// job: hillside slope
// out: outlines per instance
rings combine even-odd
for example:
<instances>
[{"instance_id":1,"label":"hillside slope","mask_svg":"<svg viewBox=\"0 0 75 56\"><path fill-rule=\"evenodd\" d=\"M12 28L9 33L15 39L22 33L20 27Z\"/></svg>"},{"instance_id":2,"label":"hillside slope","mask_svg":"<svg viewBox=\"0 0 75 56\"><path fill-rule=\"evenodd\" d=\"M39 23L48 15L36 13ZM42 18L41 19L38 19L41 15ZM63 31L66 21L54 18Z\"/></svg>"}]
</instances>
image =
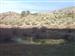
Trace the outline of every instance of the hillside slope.
<instances>
[{"instance_id":1,"label":"hillside slope","mask_svg":"<svg viewBox=\"0 0 75 56\"><path fill-rule=\"evenodd\" d=\"M48 12L44 12L34 13L33 14L31 13L26 16L21 17L22 15L18 13L12 12L0 13L0 24L11 25L23 26L30 25L28 26L40 27L44 26L50 28L62 28L60 27L65 28L75 28L75 8L73 5L72 7L68 7L66 8L53 11L49 12L48 10Z\"/></svg>"}]
</instances>

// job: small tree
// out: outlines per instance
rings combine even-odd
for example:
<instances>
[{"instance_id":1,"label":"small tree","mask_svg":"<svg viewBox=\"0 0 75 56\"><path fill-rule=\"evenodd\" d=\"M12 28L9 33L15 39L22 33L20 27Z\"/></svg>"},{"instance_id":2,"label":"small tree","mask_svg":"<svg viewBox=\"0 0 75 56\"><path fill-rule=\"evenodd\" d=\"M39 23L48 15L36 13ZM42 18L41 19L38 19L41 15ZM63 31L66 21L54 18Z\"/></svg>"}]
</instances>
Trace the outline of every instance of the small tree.
<instances>
[{"instance_id":1,"label":"small tree","mask_svg":"<svg viewBox=\"0 0 75 56\"><path fill-rule=\"evenodd\" d=\"M26 11L26 14L29 15L30 13L30 11Z\"/></svg>"},{"instance_id":2,"label":"small tree","mask_svg":"<svg viewBox=\"0 0 75 56\"><path fill-rule=\"evenodd\" d=\"M22 11L21 13L21 17L24 17L30 14L30 11Z\"/></svg>"},{"instance_id":3,"label":"small tree","mask_svg":"<svg viewBox=\"0 0 75 56\"><path fill-rule=\"evenodd\" d=\"M22 11L21 13L21 17L24 17L25 15L25 11Z\"/></svg>"}]
</instances>

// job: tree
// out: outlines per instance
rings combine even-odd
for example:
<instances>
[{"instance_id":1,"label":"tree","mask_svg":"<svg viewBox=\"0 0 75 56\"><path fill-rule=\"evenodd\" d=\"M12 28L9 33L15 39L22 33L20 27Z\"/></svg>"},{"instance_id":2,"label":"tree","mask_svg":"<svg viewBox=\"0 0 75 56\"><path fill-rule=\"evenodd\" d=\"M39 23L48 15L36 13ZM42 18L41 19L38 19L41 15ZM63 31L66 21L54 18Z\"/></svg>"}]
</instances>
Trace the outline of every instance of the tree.
<instances>
[{"instance_id":1,"label":"tree","mask_svg":"<svg viewBox=\"0 0 75 56\"><path fill-rule=\"evenodd\" d=\"M30 11L22 11L21 13L21 17L24 17L30 14Z\"/></svg>"},{"instance_id":2,"label":"tree","mask_svg":"<svg viewBox=\"0 0 75 56\"><path fill-rule=\"evenodd\" d=\"M30 11L26 11L26 14L29 15L30 13Z\"/></svg>"},{"instance_id":3,"label":"tree","mask_svg":"<svg viewBox=\"0 0 75 56\"><path fill-rule=\"evenodd\" d=\"M24 17L25 15L25 11L22 11L21 13L21 17Z\"/></svg>"}]
</instances>

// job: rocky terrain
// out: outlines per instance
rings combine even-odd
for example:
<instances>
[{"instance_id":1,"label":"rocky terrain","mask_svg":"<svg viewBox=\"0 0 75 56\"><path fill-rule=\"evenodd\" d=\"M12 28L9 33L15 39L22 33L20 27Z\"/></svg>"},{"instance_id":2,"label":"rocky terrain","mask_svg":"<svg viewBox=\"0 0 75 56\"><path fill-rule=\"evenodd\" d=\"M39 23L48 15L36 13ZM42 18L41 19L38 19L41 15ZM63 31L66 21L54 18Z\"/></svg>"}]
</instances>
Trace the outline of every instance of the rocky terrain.
<instances>
[{"instance_id":1,"label":"rocky terrain","mask_svg":"<svg viewBox=\"0 0 75 56\"><path fill-rule=\"evenodd\" d=\"M0 13L0 38L1 38L0 40L8 39L18 37L22 37L20 38L25 37L29 38L27 37L38 38L53 38L58 39L62 38L63 40L63 38L68 39L68 38L72 40L73 40L75 39L74 36L75 38L74 32L75 34L75 7L73 6L71 7L69 7L53 11L49 12L51 11L45 12L31 13L29 12L31 11L22 11L20 15L20 13L12 12L10 12Z\"/></svg>"},{"instance_id":2,"label":"rocky terrain","mask_svg":"<svg viewBox=\"0 0 75 56\"><path fill-rule=\"evenodd\" d=\"M0 13L0 24L10 25L14 26L12 25L23 26L25 27L27 25L28 26L41 27L43 26L49 28L75 28L74 25L75 27L75 7L73 6L71 7L69 7L57 10L44 12L32 13L29 11L23 11L20 13L12 12Z\"/></svg>"},{"instance_id":3,"label":"rocky terrain","mask_svg":"<svg viewBox=\"0 0 75 56\"><path fill-rule=\"evenodd\" d=\"M73 6L71 7L69 7L57 10L44 12L32 13L29 12L31 11L22 11L21 13L11 12L0 13L0 56L75 56L75 7ZM34 41L35 40L37 41ZM38 44L39 43L41 44Z\"/></svg>"}]
</instances>

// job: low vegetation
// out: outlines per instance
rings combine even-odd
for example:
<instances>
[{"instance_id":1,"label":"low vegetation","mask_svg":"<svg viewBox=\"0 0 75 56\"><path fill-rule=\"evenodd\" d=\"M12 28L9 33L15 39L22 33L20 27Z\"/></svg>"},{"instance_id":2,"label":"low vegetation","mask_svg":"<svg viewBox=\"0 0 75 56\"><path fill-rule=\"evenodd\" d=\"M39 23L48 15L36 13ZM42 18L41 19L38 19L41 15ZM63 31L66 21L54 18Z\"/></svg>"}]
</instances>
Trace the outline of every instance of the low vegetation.
<instances>
[{"instance_id":1,"label":"low vegetation","mask_svg":"<svg viewBox=\"0 0 75 56\"><path fill-rule=\"evenodd\" d=\"M41 45L59 45L67 43L68 41L64 39L26 39L18 38L13 40L17 42L16 43L26 44L30 44Z\"/></svg>"},{"instance_id":2,"label":"low vegetation","mask_svg":"<svg viewBox=\"0 0 75 56\"><path fill-rule=\"evenodd\" d=\"M9 13L8 14L2 14L3 15L3 17L0 17L0 24L5 24L5 25L18 25L18 26L24 26L24 25L32 25L32 26L38 26L38 27L45 26L50 28L52 27L52 28L61 28L62 26L63 28L73 28L75 23L75 7L73 6L73 7L65 8L65 9L56 10L51 12L39 12L39 13L30 13L30 11L22 11L22 13L20 14L15 13L16 14L16 16L11 16L14 15L14 13L12 14L12 11L11 14ZM9 15L10 14L10 15Z\"/></svg>"},{"instance_id":3,"label":"low vegetation","mask_svg":"<svg viewBox=\"0 0 75 56\"><path fill-rule=\"evenodd\" d=\"M65 42L65 40L63 39L37 39L33 41L34 43L39 44L43 44L47 45L47 44L51 45L60 44L64 44Z\"/></svg>"}]
</instances>

